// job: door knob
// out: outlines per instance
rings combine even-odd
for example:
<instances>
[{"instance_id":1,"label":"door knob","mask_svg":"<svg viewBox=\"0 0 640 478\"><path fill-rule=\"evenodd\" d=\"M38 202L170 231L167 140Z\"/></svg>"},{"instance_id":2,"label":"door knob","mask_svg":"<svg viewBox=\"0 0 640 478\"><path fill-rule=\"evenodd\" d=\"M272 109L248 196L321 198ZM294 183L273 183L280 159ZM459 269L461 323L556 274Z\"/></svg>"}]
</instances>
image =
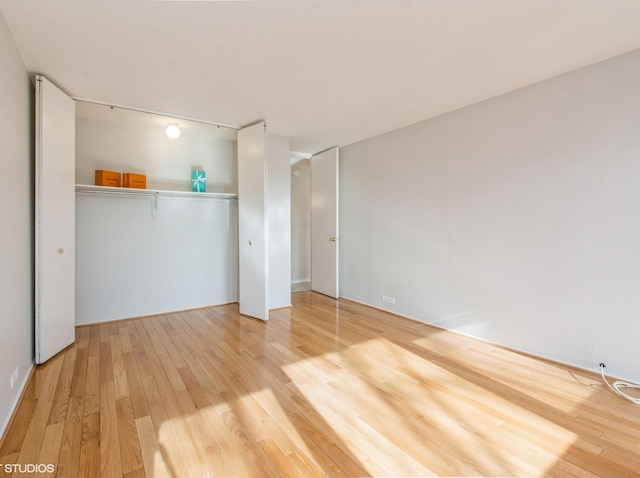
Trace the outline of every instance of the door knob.
<instances>
[{"instance_id":1,"label":"door knob","mask_svg":"<svg viewBox=\"0 0 640 478\"><path fill-rule=\"evenodd\" d=\"M331 237L330 240L332 242L336 242L340 239L337 237Z\"/></svg>"},{"instance_id":2,"label":"door knob","mask_svg":"<svg viewBox=\"0 0 640 478\"><path fill-rule=\"evenodd\" d=\"M59 248L57 252L60 254L63 254L64 252L64 248Z\"/></svg>"}]
</instances>

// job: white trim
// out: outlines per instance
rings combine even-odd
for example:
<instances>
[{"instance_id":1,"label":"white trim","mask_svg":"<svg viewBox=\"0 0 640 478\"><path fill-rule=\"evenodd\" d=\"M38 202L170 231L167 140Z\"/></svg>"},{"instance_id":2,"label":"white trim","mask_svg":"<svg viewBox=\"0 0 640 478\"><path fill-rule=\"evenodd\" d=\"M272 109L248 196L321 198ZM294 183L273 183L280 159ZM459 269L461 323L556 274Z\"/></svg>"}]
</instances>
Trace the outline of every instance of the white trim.
<instances>
[{"instance_id":1,"label":"white trim","mask_svg":"<svg viewBox=\"0 0 640 478\"><path fill-rule=\"evenodd\" d=\"M42 83L44 76L37 74L35 78L36 82L35 87L35 110L35 122L36 126L35 137L35 207L35 218L34 233L35 237L34 264L35 283L34 300L34 318L35 326L34 347L35 361L40 363L42 348L41 341L38 335L38 331L42 326L41 308L42 286L42 232L42 203L41 199L42 195L42 136L41 132L42 128Z\"/></svg>"},{"instance_id":2,"label":"white trim","mask_svg":"<svg viewBox=\"0 0 640 478\"><path fill-rule=\"evenodd\" d=\"M311 281L311 279L309 278L305 279L299 280L292 280L291 283L292 285L297 284L306 283Z\"/></svg>"}]
</instances>

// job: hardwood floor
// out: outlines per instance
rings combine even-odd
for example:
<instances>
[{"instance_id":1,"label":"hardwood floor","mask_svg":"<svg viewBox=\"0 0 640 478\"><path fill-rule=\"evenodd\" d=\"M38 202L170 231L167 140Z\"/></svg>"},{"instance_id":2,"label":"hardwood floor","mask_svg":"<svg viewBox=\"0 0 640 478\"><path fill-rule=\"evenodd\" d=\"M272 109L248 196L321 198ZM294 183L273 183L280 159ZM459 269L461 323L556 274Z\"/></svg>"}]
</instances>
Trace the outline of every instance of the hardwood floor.
<instances>
[{"instance_id":1,"label":"hardwood floor","mask_svg":"<svg viewBox=\"0 0 640 478\"><path fill-rule=\"evenodd\" d=\"M0 476L10 476L5 465L51 464L56 473L13 473L18 476L98 477L139 477L488 476L619 477L640 476L640 409L605 389L598 376L520 354L342 300L336 301L308 291L293 294L294 308L275 311L267 323L240 316L235 305L77 328L77 343L35 371L0 450Z\"/></svg>"}]
</instances>

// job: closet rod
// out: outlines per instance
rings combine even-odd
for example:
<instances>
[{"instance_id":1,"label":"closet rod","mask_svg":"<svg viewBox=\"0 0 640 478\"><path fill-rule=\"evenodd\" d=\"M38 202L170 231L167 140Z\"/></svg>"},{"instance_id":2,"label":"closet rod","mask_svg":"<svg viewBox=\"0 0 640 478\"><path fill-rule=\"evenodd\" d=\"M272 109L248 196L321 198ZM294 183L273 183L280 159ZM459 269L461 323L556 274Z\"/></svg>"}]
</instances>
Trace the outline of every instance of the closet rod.
<instances>
[{"instance_id":1,"label":"closet rod","mask_svg":"<svg viewBox=\"0 0 640 478\"><path fill-rule=\"evenodd\" d=\"M159 190L147 189L123 188L99 186L77 184L75 187L76 193L95 194L149 196L172 197L184 197L206 199L233 199L237 198L237 194L229 193L202 193L186 191Z\"/></svg>"},{"instance_id":2,"label":"closet rod","mask_svg":"<svg viewBox=\"0 0 640 478\"><path fill-rule=\"evenodd\" d=\"M195 122L208 125L236 130L240 130L240 127L203 120L195 118L168 113L150 110L105 102L85 98L71 97L73 100L115 108L138 112L146 113L177 119Z\"/></svg>"}]
</instances>

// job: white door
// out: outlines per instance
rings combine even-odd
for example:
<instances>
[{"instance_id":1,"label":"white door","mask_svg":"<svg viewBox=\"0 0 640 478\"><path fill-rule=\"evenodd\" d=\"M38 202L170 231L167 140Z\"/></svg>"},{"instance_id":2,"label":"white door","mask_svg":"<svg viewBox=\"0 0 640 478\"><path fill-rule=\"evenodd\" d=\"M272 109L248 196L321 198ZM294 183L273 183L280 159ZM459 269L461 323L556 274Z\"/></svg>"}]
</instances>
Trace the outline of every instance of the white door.
<instances>
[{"instance_id":1,"label":"white door","mask_svg":"<svg viewBox=\"0 0 640 478\"><path fill-rule=\"evenodd\" d=\"M338 148L332 148L311 158L311 290L336 298L339 294L338 281L338 263L339 259L338 248L339 233L338 228L338 165L339 157Z\"/></svg>"},{"instance_id":2,"label":"white door","mask_svg":"<svg viewBox=\"0 0 640 478\"><path fill-rule=\"evenodd\" d=\"M75 341L75 102L40 74L36 78L36 127L35 206L36 210L35 241L36 290L35 295L35 337L36 363L41 364Z\"/></svg>"},{"instance_id":3,"label":"white door","mask_svg":"<svg viewBox=\"0 0 640 478\"><path fill-rule=\"evenodd\" d=\"M263 320L268 320L268 274L268 253L266 165L266 125L262 122L238 131L238 187L239 251L239 297L240 313Z\"/></svg>"}]
</instances>

